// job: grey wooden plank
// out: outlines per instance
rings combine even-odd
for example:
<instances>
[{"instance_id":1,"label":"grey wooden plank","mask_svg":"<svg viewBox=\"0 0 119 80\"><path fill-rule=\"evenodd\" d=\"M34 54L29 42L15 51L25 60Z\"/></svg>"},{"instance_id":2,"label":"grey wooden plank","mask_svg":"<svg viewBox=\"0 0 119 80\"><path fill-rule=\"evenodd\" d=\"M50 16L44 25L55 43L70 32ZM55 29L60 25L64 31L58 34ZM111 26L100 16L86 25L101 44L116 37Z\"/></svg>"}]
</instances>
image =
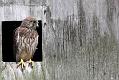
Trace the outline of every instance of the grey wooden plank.
<instances>
[{"instance_id":1,"label":"grey wooden plank","mask_svg":"<svg viewBox=\"0 0 119 80\"><path fill-rule=\"evenodd\" d=\"M25 5L29 5L33 6L34 5L42 5L47 1L45 0L25 0Z\"/></svg>"},{"instance_id":2,"label":"grey wooden plank","mask_svg":"<svg viewBox=\"0 0 119 80\"><path fill-rule=\"evenodd\" d=\"M0 6L4 6L17 5L22 5L29 6L42 5L46 5L46 0L0 0Z\"/></svg>"},{"instance_id":3,"label":"grey wooden plank","mask_svg":"<svg viewBox=\"0 0 119 80\"><path fill-rule=\"evenodd\" d=\"M0 12L1 10L0 15L0 20L1 22L4 18L4 11L3 7L0 7Z\"/></svg>"},{"instance_id":4,"label":"grey wooden plank","mask_svg":"<svg viewBox=\"0 0 119 80\"><path fill-rule=\"evenodd\" d=\"M44 11L43 12L43 7L41 6L31 6L33 7L18 5L13 5L9 6L5 6L0 8L1 10L1 14L0 12L1 16L0 15L1 19L0 20L3 21L11 21L14 20L12 21L17 20L22 20L27 17L30 16L36 17L38 20L45 20L43 13Z\"/></svg>"},{"instance_id":5,"label":"grey wooden plank","mask_svg":"<svg viewBox=\"0 0 119 80\"><path fill-rule=\"evenodd\" d=\"M15 0L1 0L3 1L3 5L10 6L8 5L13 5L15 2Z\"/></svg>"},{"instance_id":6,"label":"grey wooden plank","mask_svg":"<svg viewBox=\"0 0 119 80\"><path fill-rule=\"evenodd\" d=\"M15 16L13 12L13 6L4 6L3 8L4 16L4 20L8 20L9 22L9 20L14 18Z\"/></svg>"},{"instance_id":7,"label":"grey wooden plank","mask_svg":"<svg viewBox=\"0 0 119 80\"><path fill-rule=\"evenodd\" d=\"M4 6L4 4L3 0L0 0L0 6Z\"/></svg>"},{"instance_id":8,"label":"grey wooden plank","mask_svg":"<svg viewBox=\"0 0 119 80\"><path fill-rule=\"evenodd\" d=\"M27 17L31 15L30 14L29 9L30 11L29 6L25 6L17 5L13 5L12 8L13 12L12 10L13 14L11 14L11 17L14 16L13 20L22 20ZM6 20L8 20L7 18ZM10 20L12 20L11 18Z\"/></svg>"},{"instance_id":9,"label":"grey wooden plank","mask_svg":"<svg viewBox=\"0 0 119 80\"><path fill-rule=\"evenodd\" d=\"M38 79L44 80L44 76L42 72L41 63L39 62L35 62L34 67L32 70L30 67L29 68L27 62L26 65L27 65L25 70L24 71L23 73L19 68L16 67L16 63L12 62L8 63L7 61L5 64L4 62L5 66L4 65L3 68L0 79L5 80L35 80L33 79L38 80L40 80ZM3 65L3 63L1 64Z\"/></svg>"},{"instance_id":10,"label":"grey wooden plank","mask_svg":"<svg viewBox=\"0 0 119 80\"><path fill-rule=\"evenodd\" d=\"M29 15L32 16L36 17L38 20L43 20L44 14L43 15L44 10L43 12L43 6L30 6L29 9L30 7L29 11Z\"/></svg>"}]
</instances>

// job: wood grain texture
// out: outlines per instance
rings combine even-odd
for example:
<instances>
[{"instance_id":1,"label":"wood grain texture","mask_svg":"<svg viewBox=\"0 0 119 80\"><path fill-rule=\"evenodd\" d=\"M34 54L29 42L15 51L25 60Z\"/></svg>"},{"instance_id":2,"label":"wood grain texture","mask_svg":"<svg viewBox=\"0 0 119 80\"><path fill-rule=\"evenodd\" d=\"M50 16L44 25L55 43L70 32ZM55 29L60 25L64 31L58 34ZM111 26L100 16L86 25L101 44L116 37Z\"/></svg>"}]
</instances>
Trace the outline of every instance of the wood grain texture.
<instances>
[{"instance_id":1,"label":"wood grain texture","mask_svg":"<svg viewBox=\"0 0 119 80\"><path fill-rule=\"evenodd\" d=\"M47 27L43 27L42 34L43 32L43 47L44 63L46 78L46 80L118 80L119 78L119 65L118 67L119 61L118 63L119 59L118 40L119 42L118 35L119 26L118 28L119 19L118 21L119 4L118 0L64 0L60 0L54 1L56 0L50 0L49 3L50 1L51 16L46 15L46 19L48 23Z\"/></svg>"},{"instance_id":2,"label":"wood grain texture","mask_svg":"<svg viewBox=\"0 0 119 80\"><path fill-rule=\"evenodd\" d=\"M38 62L33 70L29 75L28 70L24 73L19 72L19 69L18 71L13 68L14 63L7 63L1 62L0 69L1 73L0 74L0 78L3 80L16 80L39 80L41 77L41 80L118 80L119 78L119 52L118 48L119 40L119 17L118 19L119 13L119 1L117 0L45 0L47 7L42 7L42 8L38 5L40 5L39 0L36 0L36 2L29 3L30 0L26 0L25 2L22 0L1 0L0 3L1 4L0 8L1 12L0 15L1 21L6 20L21 20L25 17L29 15L31 15L37 17L43 21L42 34L42 42L43 62L41 62L42 66ZM42 9L44 12L45 8L47 10L46 15L47 16L43 16L39 14L43 14ZM22 9L23 10L23 14L21 14ZM45 26L44 23L48 23ZM39 78L38 75L42 75ZM18 10L19 9L18 13L16 10Z\"/></svg>"}]
</instances>

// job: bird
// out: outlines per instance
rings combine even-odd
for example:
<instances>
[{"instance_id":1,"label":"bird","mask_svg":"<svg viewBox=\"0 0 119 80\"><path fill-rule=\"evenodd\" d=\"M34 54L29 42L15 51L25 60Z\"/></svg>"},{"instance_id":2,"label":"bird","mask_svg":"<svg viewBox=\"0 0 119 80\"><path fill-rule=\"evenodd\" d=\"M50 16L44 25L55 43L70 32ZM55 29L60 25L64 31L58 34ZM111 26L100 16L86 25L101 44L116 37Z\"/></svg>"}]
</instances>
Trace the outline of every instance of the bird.
<instances>
[{"instance_id":1,"label":"bird","mask_svg":"<svg viewBox=\"0 0 119 80\"><path fill-rule=\"evenodd\" d=\"M37 48L38 42L38 37L39 37L38 33L36 29L38 26L38 20L35 20L37 19L31 16L29 16L24 19L23 20L21 23L21 25L15 29L14 34L14 52L17 64L17 69L20 65L21 67L21 69L25 69L25 62L28 62L31 67L33 67L34 60L33 62L32 60L33 56Z\"/></svg>"}]
</instances>

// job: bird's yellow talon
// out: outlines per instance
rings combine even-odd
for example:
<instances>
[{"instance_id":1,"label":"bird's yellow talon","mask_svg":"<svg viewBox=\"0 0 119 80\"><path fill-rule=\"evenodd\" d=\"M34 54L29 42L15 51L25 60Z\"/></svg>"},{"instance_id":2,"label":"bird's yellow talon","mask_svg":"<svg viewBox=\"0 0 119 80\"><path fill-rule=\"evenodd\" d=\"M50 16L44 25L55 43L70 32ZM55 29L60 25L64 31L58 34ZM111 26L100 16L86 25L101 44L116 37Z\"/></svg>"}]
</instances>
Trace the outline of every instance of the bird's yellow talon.
<instances>
[{"instance_id":1,"label":"bird's yellow talon","mask_svg":"<svg viewBox=\"0 0 119 80\"><path fill-rule=\"evenodd\" d=\"M31 67L33 68L34 64L34 61L32 61L31 58L28 62Z\"/></svg>"},{"instance_id":2,"label":"bird's yellow talon","mask_svg":"<svg viewBox=\"0 0 119 80\"><path fill-rule=\"evenodd\" d=\"M17 68L21 65L21 69L24 69L25 68L25 64L22 58L21 61L18 63Z\"/></svg>"}]
</instances>

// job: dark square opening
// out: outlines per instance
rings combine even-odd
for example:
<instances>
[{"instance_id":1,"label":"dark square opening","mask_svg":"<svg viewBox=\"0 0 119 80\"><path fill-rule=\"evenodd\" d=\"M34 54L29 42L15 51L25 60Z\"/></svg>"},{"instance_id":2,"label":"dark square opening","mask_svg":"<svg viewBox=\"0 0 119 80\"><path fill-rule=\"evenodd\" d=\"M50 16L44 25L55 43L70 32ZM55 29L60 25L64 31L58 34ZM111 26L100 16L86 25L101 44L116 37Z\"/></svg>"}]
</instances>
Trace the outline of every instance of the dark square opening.
<instances>
[{"instance_id":1,"label":"dark square opening","mask_svg":"<svg viewBox=\"0 0 119 80\"><path fill-rule=\"evenodd\" d=\"M2 21L2 58L3 62L16 62L16 60L14 56L13 47L13 42L14 34L14 30L18 27L19 27L22 21ZM42 61L42 21L41 20L37 21L39 22L39 28L38 26L37 31L39 35L39 37L37 49L35 52L32 60L36 62L38 61Z\"/></svg>"}]
</instances>

